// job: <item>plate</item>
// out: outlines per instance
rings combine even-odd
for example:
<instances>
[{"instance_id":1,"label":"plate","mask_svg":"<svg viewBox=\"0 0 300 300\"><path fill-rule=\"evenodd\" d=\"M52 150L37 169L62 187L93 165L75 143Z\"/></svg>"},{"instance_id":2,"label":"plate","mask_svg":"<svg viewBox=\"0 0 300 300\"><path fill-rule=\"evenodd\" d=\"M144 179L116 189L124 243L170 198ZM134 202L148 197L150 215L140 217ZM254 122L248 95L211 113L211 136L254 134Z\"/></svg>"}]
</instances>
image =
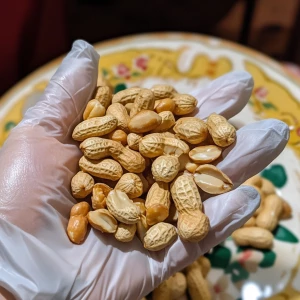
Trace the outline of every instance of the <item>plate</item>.
<instances>
[{"instance_id":1,"label":"plate","mask_svg":"<svg viewBox=\"0 0 300 300\"><path fill-rule=\"evenodd\" d=\"M125 88L138 85L148 87L155 83L165 82L175 86L177 90L183 93L204 85L225 73L235 70L246 70L253 76L255 84L250 101L240 114L232 119L233 124L240 126L266 118L276 118L288 123L291 135L286 150L261 174L274 183L278 193L289 202L293 210L293 219L281 221L274 232L275 240L273 249L264 251L236 247L230 237L208 255L213 267L208 278L211 283L215 299L270 299L274 300L293 299L300 299L300 167L300 82L279 63L257 52L230 42L207 36L182 33L161 33L130 36L93 45L101 56L99 70L114 86L115 92ZM10 131L22 118L24 112L38 100L49 80L62 60L62 56L39 69L20 82L2 97L0 111L0 146L4 142Z\"/></svg>"}]
</instances>

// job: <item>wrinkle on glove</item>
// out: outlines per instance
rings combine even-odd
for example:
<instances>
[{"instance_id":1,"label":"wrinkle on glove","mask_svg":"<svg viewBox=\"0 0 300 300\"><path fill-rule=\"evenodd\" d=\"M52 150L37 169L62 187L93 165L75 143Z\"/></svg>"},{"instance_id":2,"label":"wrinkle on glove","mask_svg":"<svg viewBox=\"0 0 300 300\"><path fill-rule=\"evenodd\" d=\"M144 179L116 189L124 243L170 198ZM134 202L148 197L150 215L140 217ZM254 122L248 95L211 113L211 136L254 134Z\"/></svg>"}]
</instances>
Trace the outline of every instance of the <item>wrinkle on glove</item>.
<instances>
[{"instance_id":1,"label":"wrinkle on glove","mask_svg":"<svg viewBox=\"0 0 300 300\"><path fill-rule=\"evenodd\" d=\"M204 202L205 211L211 221L211 229L207 237L198 244L182 242L178 237L175 243L162 251L148 252L136 236L131 243L119 243L113 235L103 234L91 229L83 245L74 245L69 241L66 232L70 209L76 201L72 196L70 190L70 181L78 169L78 160L82 154L77 143L71 140L71 133L75 125L81 120L83 111L96 86L98 65L98 55L92 47L83 41L74 42L72 50L65 59L51 80L41 100L32 108L28 110L23 121L13 130L0 151L0 191L2 196L0 200L0 285L19 299L140 299L171 274L189 264L196 258L221 242L252 215L259 203L257 192L249 187L240 187L228 193L210 198ZM252 175L259 172L281 152L288 138L287 125L276 120L268 120L246 126L238 131L236 144L223 151L224 160L217 165L234 180L235 187ZM204 118L214 111L229 118L241 110L249 99L253 83L251 76L245 72L233 72L215 80L206 87L195 92L199 105L199 117Z\"/></svg>"}]
</instances>

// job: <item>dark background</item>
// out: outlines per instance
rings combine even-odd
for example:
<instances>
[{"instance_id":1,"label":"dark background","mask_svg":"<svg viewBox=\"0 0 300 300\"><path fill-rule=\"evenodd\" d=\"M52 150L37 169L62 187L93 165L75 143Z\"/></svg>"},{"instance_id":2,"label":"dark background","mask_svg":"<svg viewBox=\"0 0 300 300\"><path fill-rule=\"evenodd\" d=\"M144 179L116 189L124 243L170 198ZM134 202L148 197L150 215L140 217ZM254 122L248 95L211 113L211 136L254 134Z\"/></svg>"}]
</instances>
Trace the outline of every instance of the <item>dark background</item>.
<instances>
[{"instance_id":1,"label":"dark background","mask_svg":"<svg viewBox=\"0 0 300 300\"><path fill-rule=\"evenodd\" d=\"M211 0L205 1L197 0L155 0L151 1L133 0L122 1L118 0L14 0L6 1L2 0L0 12L0 36L1 40L0 55L0 95L26 75L45 63L69 50L73 41L80 38L92 43L130 34L167 31L181 31L208 34L237 42L246 45L282 61L287 61L300 64L300 0Z\"/></svg>"}]
</instances>

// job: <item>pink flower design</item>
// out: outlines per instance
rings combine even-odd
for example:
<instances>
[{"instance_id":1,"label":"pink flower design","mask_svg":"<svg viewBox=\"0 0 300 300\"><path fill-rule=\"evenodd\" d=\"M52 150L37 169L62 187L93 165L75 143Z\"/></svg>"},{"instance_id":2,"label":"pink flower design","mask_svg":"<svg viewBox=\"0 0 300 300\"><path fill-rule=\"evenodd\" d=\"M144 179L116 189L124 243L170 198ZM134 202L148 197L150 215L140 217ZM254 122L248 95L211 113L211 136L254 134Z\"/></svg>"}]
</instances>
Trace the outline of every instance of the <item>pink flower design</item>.
<instances>
[{"instance_id":1,"label":"pink flower design","mask_svg":"<svg viewBox=\"0 0 300 300\"><path fill-rule=\"evenodd\" d=\"M226 292L226 291L228 287L229 281L226 275L219 278L219 279L213 287L213 292L214 296L213 299L226 300L234 300L234 298Z\"/></svg>"},{"instance_id":2,"label":"pink flower design","mask_svg":"<svg viewBox=\"0 0 300 300\"><path fill-rule=\"evenodd\" d=\"M257 271L258 265L263 258L263 254L261 252L252 250L245 250L238 255L237 260L243 268L245 268L248 272L253 273Z\"/></svg>"},{"instance_id":3,"label":"pink flower design","mask_svg":"<svg viewBox=\"0 0 300 300\"><path fill-rule=\"evenodd\" d=\"M135 68L141 71L145 71L147 70L149 58L147 57L148 56L142 55L138 57L133 60L133 64L134 68Z\"/></svg>"},{"instance_id":4,"label":"pink flower design","mask_svg":"<svg viewBox=\"0 0 300 300\"><path fill-rule=\"evenodd\" d=\"M130 77L130 70L125 64L121 63L120 64L114 67L113 68L114 73L119 77L127 79L131 78Z\"/></svg>"},{"instance_id":5,"label":"pink flower design","mask_svg":"<svg viewBox=\"0 0 300 300\"><path fill-rule=\"evenodd\" d=\"M254 89L254 94L258 101L259 100L261 102L267 102L267 99L266 98L268 94L268 90L265 87L261 86L262 87L258 87Z\"/></svg>"}]
</instances>

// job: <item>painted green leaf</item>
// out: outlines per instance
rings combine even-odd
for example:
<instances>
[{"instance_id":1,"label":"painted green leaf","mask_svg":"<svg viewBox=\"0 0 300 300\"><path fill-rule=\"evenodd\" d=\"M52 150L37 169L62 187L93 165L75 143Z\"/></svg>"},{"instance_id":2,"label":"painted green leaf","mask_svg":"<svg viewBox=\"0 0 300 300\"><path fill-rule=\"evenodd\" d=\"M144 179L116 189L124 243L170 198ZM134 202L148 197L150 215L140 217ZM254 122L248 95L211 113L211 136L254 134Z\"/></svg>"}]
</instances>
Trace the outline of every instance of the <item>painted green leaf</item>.
<instances>
[{"instance_id":1,"label":"painted green leaf","mask_svg":"<svg viewBox=\"0 0 300 300\"><path fill-rule=\"evenodd\" d=\"M266 102L262 102L263 107L266 109L270 109L277 110L277 109L272 103Z\"/></svg>"},{"instance_id":2,"label":"painted green leaf","mask_svg":"<svg viewBox=\"0 0 300 300\"><path fill-rule=\"evenodd\" d=\"M287 175L285 170L283 166L278 164L274 165L273 164L270 168L266 169L261 173L262 177L263 177L271 181L276 187L280 188L284 186L286 184L287 180Z\"/></svg>"},{"instance_id":3,"label":"painted green leaf","mask_svg":"<svg viewBox=\"0 0 300 300\"><path fill-rule=\"evenodd\" d=\"M105 78L108 74L108 71L106 69L102 68L102 73Z\"/></svg>"},{"instance_id":4,"label":"painted green leaf","mask_svg":"<svg viewBox=\"0 0 300 300\"><path fill-rule=\"evenodd\" d=\"M283 226L282 225L278 225L273 232L274 236L275 239L286 242L293 243L298 243L299 241L299 240L293 233Z\"/></svg>"},{"instance_id":5,"label":"painted green leaf","mask_svg":"<svg viewBox=\"0 0 300 300\"><path fill-rule=\"evenodd\" d=\"M227 248L223 246L219 245L213 248L213 252L206 255L209 259L211 263L212 267L216 268L220 268L225 269L229 264L231 257L231 251Z\"/></svg>"},{"instance_id":6,"label":"painted green leaf","mask_svg":"<svg viewBox=\"0 0 300 300\"><path fill-rule=\"evenodd\" d=\"M262 250L262 251L264 255L263 260L260 262L259 266L262 268L267 268L273 266L275 262L276 258L276 253L271 250Z\"/></svg>"},{"instance_id":7,"label":"painted green leaf","mask_svg":"<svg viewBox=\"0 0 300 300\"><path fill-rule=\"evenodd\" d=\"M133 72L131 75L132 77L136 77L141 76L141 73L137 72Z\"/></svg>"},{"instance_id":8,"label":"painted green leaf","mask_svg":"<svg viewBox=\"0 0 300 300\"><path fill-rule=\"evenodd\" d=\"M114 93L116 94L118 92L123 90L127 88L126 85L127 84L121 83L119 84L117 84L114 88Z\"/></svg>"},{"instance_id":9,"label":"painted green leaf","mask_svg":"<svg viewBox=\"0 0 300 300\"><path fill-rule=\"evenodd\" d=\"M15 122L11 121L10 121L6 123L5 126L5 131L7 132L14 128L17 124Z\"/></svg>"},{"instance_id":10,"label":"painted green leaf","mask_svg":"<svg viewBox=\"0 0 300 300\"><path fill-rule=\"evenodd\" d=\"M225 269L225 273L227 274L231 274L231 278L232 282L236 282L242 280L248 279L249 275L249 272L244 268L243 268L239 262L236 261L232 263Z\"/></svg>"}]
</instances>

